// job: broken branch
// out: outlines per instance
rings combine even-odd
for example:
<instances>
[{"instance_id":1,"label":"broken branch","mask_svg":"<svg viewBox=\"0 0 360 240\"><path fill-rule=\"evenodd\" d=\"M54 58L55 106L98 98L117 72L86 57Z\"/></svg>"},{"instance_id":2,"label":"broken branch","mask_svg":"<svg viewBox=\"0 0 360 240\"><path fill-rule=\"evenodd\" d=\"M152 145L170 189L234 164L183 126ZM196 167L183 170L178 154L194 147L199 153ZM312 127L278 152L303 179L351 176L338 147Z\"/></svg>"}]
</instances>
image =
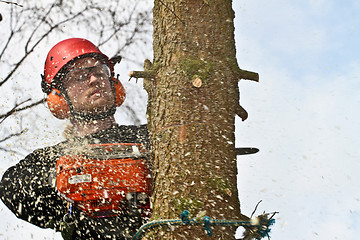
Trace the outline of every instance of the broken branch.
<instances>
[{"instance_id":1,"label":"broken branch","mask_svg":"<svg viewBox=\"0 0 360 240\"><path fill-rule=\"evenodd\" d=\"M235 113L243 120L241 121L245 121L248 117L248 114L246 110L239 104L238 104L235 109Z\"/></svg>"},{"instance_id":2,"label":"broken branch","mask_svg":"<svg viewBox=\"0 0 360 240\"><path fill-rule=\"evenodd\" d=\"M259 75L258 73L245 70L240 69L240 71L238 73L238 78L241 79L250 80L258 82L259 80Z\"/></svg>"},{"instance_id":3,"label":"broken branch","mask_svg":"<svg viewBox=\"0 0 360 240\"><path fill-rule=\"evenodd\" d=\"M154 79L156 74L154 73L156 72L150 71L131 71L129 75L131 79L132 78L141 78Z\"/></svg>"}]
</instances>

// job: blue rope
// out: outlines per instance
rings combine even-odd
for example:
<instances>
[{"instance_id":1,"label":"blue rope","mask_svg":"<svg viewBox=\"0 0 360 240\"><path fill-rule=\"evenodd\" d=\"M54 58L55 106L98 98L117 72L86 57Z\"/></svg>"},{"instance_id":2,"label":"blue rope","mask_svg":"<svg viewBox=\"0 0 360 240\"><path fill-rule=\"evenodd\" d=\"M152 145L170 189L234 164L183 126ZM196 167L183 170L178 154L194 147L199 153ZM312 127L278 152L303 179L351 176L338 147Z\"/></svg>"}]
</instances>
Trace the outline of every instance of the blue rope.
<instances>
[{"instance_id":1,"label":"blue rope","mask_svg":"<svg viewBox=\"0 0 360 240\"><path fill-rule=\"evenodd\" d=\"M208 236L212 236L212 231L211 226L237 226L250 227L257 228L257 231L262 238L269 235L270 230L269 226L273 225L276 219L270 219L265 223L261 222L257 225L253 225L250 221L226 220L211 219L207 216L203 217L202 220L189 219L189 212L186 210L181 213L181 219L169 219L153 221L147 223L140 227L137 233L133 236L132 240L140 239L138 238L148 229L155 227L162 226L175 226L184 225L182 226L191 225L203 225L204 229Z\"/></svg>"}]
</instances>

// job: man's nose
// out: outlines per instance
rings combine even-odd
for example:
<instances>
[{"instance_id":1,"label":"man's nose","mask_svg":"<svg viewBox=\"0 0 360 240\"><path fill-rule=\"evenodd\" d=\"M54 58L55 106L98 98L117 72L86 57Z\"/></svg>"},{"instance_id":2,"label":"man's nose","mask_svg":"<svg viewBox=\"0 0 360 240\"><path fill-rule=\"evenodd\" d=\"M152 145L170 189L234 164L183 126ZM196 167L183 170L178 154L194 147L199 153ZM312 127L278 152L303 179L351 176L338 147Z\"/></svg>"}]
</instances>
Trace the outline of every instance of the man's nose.
<instances>
[{"instance_id":1,"label":"man's nose","mask_svg":"<svg viewBox=\"0 0 360 240\"><path fill-rule=\"evenodd\" d=\"M100 79L96 77L94 73L91 72L89 75L88 80L89 78L89 83L90 85L97 82L97 81Z\"/></svg>"}]
</instances>

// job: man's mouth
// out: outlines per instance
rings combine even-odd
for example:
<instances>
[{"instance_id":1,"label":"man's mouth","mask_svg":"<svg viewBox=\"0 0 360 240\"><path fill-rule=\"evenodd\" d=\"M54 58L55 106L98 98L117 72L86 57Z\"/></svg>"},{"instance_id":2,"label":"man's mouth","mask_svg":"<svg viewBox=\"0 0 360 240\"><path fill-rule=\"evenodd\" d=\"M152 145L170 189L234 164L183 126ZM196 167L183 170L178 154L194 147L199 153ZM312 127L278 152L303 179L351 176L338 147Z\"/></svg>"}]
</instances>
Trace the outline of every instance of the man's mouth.
<instances>
[{"instance_id":1,"label":"man's mouth","mask_svg":"<svg viewBox=\"0 0 360 240\"><path fill-rule=\"evenodd\" d=\"M102 92L101 93L100 89L94 89L93 91L89 91L91 92L87 95L89 98L93 96L101 96Z\"/></svg>"}]
</instances>

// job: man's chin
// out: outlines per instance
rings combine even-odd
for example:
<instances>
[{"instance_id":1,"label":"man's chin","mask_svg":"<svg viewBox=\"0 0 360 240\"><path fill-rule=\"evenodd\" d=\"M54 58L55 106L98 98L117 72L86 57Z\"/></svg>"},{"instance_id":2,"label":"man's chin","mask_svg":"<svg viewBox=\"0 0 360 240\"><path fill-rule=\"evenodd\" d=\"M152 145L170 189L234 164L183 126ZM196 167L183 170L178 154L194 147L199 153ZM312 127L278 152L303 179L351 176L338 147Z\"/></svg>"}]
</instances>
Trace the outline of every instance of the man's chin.
<instances>
[{"instance_id":1,"label":"man's chin","mask_svg":"<svg viewBox=\"0 0 360 240\"><path fill-rule=\"evenodd\" d=\"M104 104L100 104L99 106L95 105L92 104L92 106L86 109L82 109L80 112L86 115L95 115L104 113L109 112L112 108L113 105L105 105L106 107L105 106L104 108Z\"/></svg>"}]
</instances>

